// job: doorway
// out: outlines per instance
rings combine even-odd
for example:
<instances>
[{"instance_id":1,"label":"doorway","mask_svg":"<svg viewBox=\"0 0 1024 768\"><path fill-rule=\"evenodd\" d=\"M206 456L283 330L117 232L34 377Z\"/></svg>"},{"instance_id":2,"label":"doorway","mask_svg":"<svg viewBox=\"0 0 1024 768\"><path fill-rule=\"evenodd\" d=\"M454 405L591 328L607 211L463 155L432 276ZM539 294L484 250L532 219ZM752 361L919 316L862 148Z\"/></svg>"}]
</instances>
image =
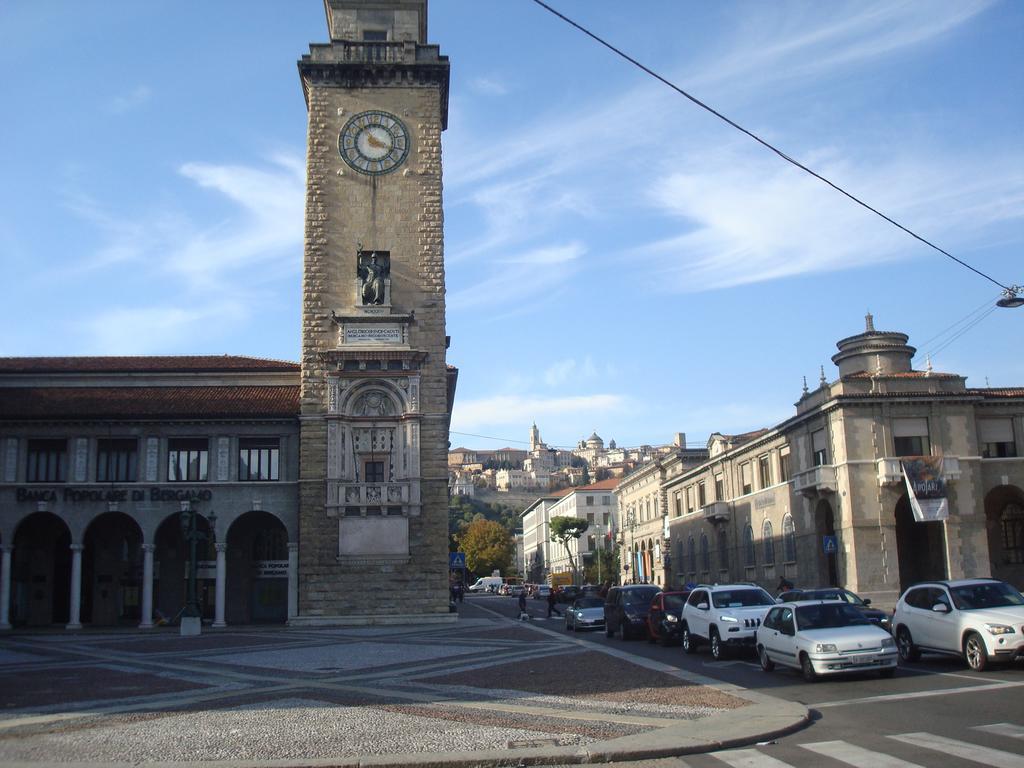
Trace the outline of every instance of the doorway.
<instances>
[{"instance_id":1,"label":"doorway","mask_svg":"<svg viewBox=\"0 0 1024 768\"><path fill-rule=\"evenodd\" d=\"M914 518L908 496L904 494L897 503L895 509L895 526L901 590L919 582L947 578L944 523L940 521L917 522Z\"/></svg>"}]
</instances>

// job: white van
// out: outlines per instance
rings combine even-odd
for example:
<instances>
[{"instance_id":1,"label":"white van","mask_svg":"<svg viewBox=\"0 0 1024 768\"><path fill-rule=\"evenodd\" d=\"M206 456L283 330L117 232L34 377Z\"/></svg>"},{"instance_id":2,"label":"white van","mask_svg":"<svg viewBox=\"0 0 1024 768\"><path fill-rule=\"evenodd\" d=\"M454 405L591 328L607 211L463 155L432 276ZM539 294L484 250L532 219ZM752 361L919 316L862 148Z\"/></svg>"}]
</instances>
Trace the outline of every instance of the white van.
<instances>
[{"instance_id":1,"label":"white van","mask_svg":"<svg viewBox=\"0 0 1024 768\"><path fill-rule=\"evenodd\" d=\"M496 592L499 586L504 583L504 579L500 576L480 577L474 584L468 587L469 592Z\"/></svg>"}]
</instances>

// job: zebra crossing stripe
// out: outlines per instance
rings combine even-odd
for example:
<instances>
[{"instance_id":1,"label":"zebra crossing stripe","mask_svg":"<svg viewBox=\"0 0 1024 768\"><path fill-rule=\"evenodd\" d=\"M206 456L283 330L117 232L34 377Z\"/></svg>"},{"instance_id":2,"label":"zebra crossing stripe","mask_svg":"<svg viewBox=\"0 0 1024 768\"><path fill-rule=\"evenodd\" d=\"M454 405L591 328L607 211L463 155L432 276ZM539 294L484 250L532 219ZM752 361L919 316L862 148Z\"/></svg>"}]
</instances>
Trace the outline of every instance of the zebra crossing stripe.
<instances>
[{"instance_id":1,"label":"zebra crossing stripe","mask_svg":"<svg viewBox=\"0 0 1024 768\"><path fill-rule=\"evenodd\" d=\"M923 748L938 751L966 760L989 766L993 768L1024 768L1024 756L985 747L970 743L922 732L887 736L889 738Z\"/></svg>"},{"instance_id":2,"label":"zebra crossing stripe","mask_svg":"<svg viewBox=\"0 0 1024 768\"><path fill-rule=\"evenodd\" d=\"M1024 727L1018 725L1007 723L999 723L989 725L972 727L976 730L1017 739L1024 739Z\"/></svg>"},{"instance_id":3,"label":"zebra crossing stripe","mask_svg":"<svg viewBox=\"0 0 1024 768\"><path fill-rule=\"evenodd\" d=\"M762 753L754 749L738 749L713 753L715 758L726 763L734 768L792 768L789 764Z\"/></svg>"},{"instance_id":4,"label":"zebra crossing stripe","mask_svg":"<svg viewBox=\"0 0 1024 768\"><path fill-rule=\"evenodd\" d=\"M860 768L923 768L917 764L867 749L839 740L797 745L803 748L832 759Z\"/></svg>"}]
</instances>

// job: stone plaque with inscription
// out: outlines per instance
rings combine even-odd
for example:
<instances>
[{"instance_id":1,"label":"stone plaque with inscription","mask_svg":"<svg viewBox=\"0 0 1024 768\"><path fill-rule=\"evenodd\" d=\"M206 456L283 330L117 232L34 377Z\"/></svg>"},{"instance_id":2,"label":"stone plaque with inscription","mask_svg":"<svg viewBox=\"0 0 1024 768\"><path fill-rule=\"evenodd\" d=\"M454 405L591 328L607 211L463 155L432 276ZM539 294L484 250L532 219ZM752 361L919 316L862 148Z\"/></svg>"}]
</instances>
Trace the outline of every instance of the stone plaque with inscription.
<instances>
[{"instance_id":1,"label":"stone plaque with inscription","mask_svg":"<svg viewBox=\"0 0 1024 768\"><path fill-rule=\"evenodd\" d=\"M343 343L348 344L403 344L403 335L402 328L396 324L380 325L345 325Z\"/></svg>"}]
</instances>

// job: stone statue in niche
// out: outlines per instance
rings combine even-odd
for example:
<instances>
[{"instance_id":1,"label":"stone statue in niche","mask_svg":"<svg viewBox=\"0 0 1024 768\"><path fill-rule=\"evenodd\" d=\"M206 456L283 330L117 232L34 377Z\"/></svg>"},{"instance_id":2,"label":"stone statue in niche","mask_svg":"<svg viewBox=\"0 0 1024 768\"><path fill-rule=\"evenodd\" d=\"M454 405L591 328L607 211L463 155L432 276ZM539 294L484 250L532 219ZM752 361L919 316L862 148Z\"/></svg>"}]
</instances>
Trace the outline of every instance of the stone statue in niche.
<instances>
[{"instance_id":1,"label":"stone statue in niche","mask_svg":"<svg viewBox=\"0 0 1024 768\"><path fill-rule=\"evenodd\" d=\"M359 396L356 400L353 407L352 415L357 416L389 416L394 414L393 404L390 398L382 392L378 391L370 391Z\"/></svg>"},{"instance_id":2,"label":"stone statue in niche","mask_svg":"<svg viewBox=\"0 0 1024 768\"><path fill-rule=\"evenodd\" d=\"M361 282L360 287L361 298L363 306L374 305L384 305L386 295L386 284L390 277L390 253L381 251L364 251L360 248L358 255L357 273Z\"/></svg>"}]
</instances>

